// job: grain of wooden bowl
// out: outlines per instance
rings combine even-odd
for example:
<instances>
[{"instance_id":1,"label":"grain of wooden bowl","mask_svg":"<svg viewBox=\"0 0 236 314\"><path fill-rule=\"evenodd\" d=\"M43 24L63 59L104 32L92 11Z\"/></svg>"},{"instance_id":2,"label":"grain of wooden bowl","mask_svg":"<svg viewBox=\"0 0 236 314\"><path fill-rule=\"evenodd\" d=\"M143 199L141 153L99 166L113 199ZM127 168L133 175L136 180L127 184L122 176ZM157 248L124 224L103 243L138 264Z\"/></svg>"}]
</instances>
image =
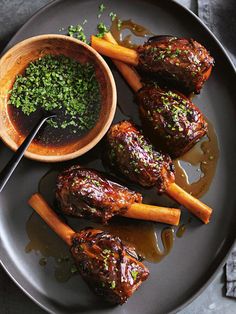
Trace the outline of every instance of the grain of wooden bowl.
<instances>
[{"instance_id":1,"label":"grain of wooden bowl","mask_svg":"<svg viewBox=\"0 0 236 314\"><path fill-rule=\"evenodd\" d=\"M75 158L82 155L91 149L100 141L107 131L111 124L115 114L117 98L116 92L116 88L113 76L108 66L102 57L92 48L86 44L76 39L63 35L49 34L29 38L17 44L5 53L0 60L0 136L5 144L15 151L23 141L25 137L17 129L9 114L9 107L8 100L10 91L18 74L22 74L29 63L47 55L63 55L81 63L88 62L94 64L97 79L99 84L101 96L101 108L98 120L93 128L83 136L75 141L60 146L44 145L39 142L34 141L30 146L25 154L27 158L45 162L59 162Z\"/></svg>"}]
</instances>

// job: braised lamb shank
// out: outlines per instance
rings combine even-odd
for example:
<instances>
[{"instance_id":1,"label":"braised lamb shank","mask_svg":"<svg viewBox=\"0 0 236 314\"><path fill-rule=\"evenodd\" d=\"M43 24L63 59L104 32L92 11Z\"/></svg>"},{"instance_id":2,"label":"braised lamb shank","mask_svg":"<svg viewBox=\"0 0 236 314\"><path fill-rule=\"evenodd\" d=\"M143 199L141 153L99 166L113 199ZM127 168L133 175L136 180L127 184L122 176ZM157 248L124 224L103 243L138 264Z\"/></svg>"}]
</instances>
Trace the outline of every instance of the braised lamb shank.
<instances>
[{"instance_id":1,"label":"braised lamb shank","mask_svg":"<svg viewBox=\"0 0 236 314\"><path fill-rule=\"evenodd\" d=\"M127 211L128 206L134 203L142 203L142 198L141 194L132 191L127 188L107 179L101 174L94 170L83 168L79 166L73 166L59 174L57 181L56 196L60 209L66 214L68 215L86 218L93 219L106 223L111 218L115 215L118 215Z\"/></svg>"},{"instance_id":2,"label":"braised lamb shank","mask_svg":"<svg viewBox=\"0 0 236 314\"><path fill-rule=\"evenodd\" d=\"M109 233L93 229L85 229L74 235L72 242L73 242L71 252L81 275L95 293L103 297L109 302L117 304L123 304L135 291L149 275L149 271L138 259L138 257L134 249L122 243L119 237L113 236Z\"/></svg>"},{"instance_id":3,"label":"braised lamb shank","mask_svg":"<svg viewBox=\"0 0 236 314\"><path fill-rule=\"evenodd\" d=\"M82 277L89 285L92 290L109 302L117 304L123 304L147 278L149 274L148 270L139 260L134 248L124 244L119 237L111 235L110 233L95 229L87 228L76 232L63 222L49 206L40 194L36 193L29 200L29 204L56 233L61 238L70 246L72 255L74 257L78 270Z\"/></svg>"},{"instance_id":4,"label":"braised lamb shank","mask_svg":"<svg viewBox=\"0 0 236 314\"><path fill-rule=\"evenodd\" d=\"M142 79L134 68L122 62L113 59L114 63L122 75L135 93L135 98L138 105L144 128L144 130L148 131L147 135L154 145L175 158L188 151L200 138L206 134L207 128L207 124L201 111L185 96L181 93L173 89L169 89L162 87L155 82L148 82L148 84L143 84ZM104 34L104 38L109 44L118 45L116 41L110 32Z\"/></svg>"},{"instance_id":5,"label":"braised lamb shank","mask_svg":"<svg viewBox=\"0 0 236 314\"><path fill-rule=\"evenodd\" d=\"M93 48L103 55L137 67L137 69L145 75L145 79L150 80L156 79L160 82L162 81L164 84L182 91L186 94L195 93L199 93L204 83L210 76L214 60L204 46L192 39L180 38L165 35L151 37L145 44L137 47L137 50L127 48L94 36L91 36L91 43Z\"/></svg>"},{"instance_id":6,"label":"braised lamb shank","mask_svg":"<svg viewBox=\"0 0 236 314\"><path fill-rule=\"evenodd\" d=\"M179 157L193 147L196 142L207 133L207 124L201 112L187 97L176 91L166 90L155 85L147 85L137 92L136 96L136 100L139 106L140 115L144 125L148 129L152 142L161 149L169 154L174 158Z\"/></svg>"},{"instance_id":7,"label":"braised lamb shank","mask_svg":"<svg viewBox=\"0 0 236 314\"><path fill-rule=\"evenodd\" d=\"M115 170L119 170L123 175L127 177L132 181L139 184L144 187L155 187L158 192L164 192L188 209L205 223L209 222L213 210L208 206L192 196L185 191L175 183L174 168L171 160L169 156L155 150L148 140L146 140L142 134L131 121L123 121L112 126L107 134L108 148L108 159L111 165Z\"/></svg>"},{"instance_id":8,"label":"braised lamb shank","mask_svg":"<svg viewBox=\"0 0 236 314\"><path fill-rule=\"evenodd\" d=\"M142 195L116 183L107 179L104 175L92 169L81 168L78 164L64 171L58 175L56 194L59 207L64 214L72 216L95 220L107 224L110 219L114 216L119 215L134 219L146 220L165 223L178 226L180 218L180 210L176 208L172 208L145 204L142 203Z\"/></svg>"},{"instance_id":9,"label":"braised lamb shank","mask_svg":"<svg viewBox=\"0 0 236 314\"><path fill-rule=\"evenodd\" d=\"M180 89L186 93L199 93L204 83L210 75L214 60L206 49L199 43L193 39L179 38L171 36L154 36L147 41L143 46L139 46L137 49L139 56L139 62L138 67L142 72L147 73L153 77L156 77L171 85L178 89Z\"/></svg>"},{"instance_id":10,"label":"braised lamb shank","mask_svg":"<svg viewBox=\"0 0 236 314\"><path fill-rule=\"evenodd\" d=\"M112 126L107 134L108 144L108 158L113 168L118 170L132 181L139 184L144 187L151 187L156 186L159 192L164 192L169 184L174 181L174 170L172 162L169 156L161 153L154 150L153 146L148 142L142 134L131 121L124 121Z\"/></svg>"}]
</instances>

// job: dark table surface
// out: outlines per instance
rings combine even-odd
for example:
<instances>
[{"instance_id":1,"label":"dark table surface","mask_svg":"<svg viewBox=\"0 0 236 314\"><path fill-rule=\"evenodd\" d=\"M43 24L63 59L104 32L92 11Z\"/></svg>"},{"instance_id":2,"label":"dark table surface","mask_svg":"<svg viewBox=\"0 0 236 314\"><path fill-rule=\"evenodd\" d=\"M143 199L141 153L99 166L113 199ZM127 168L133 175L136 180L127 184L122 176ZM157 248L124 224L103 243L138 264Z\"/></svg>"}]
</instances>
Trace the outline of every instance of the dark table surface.
<instances>
[{"instance_id":1,"label":"dark table surface","mask_svg":"<svg viewBox=\"0 0 236 314\"><path fill-rule=\"evenodd\" d=\"M178 314L231 314L236 313L236 300L225 297L225 274L224 269L221 269L214 280L202 294L183 310ZM37 10L51 1L49 0L0 0L0 6L1 10L0 19L0 51L3 49L11 37L24 22ZM7 275L0 266L0 314L16 314L20 313L27 314L41 314L45 312L26 296L14 283ZM189 8L194 12L197 13L197 0L178 0L178 2Z\"/></svg>"}]
</instances>

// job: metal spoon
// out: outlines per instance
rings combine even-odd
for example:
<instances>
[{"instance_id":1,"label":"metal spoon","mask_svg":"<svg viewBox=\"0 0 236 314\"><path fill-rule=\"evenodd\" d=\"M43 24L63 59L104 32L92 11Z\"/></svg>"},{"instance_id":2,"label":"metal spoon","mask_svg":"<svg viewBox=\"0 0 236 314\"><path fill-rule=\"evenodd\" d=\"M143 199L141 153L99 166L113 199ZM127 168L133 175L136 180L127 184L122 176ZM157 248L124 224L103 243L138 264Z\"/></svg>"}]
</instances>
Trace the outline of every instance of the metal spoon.
<instances>
[{"instance_id":1,"label":"metal spoon","mask_svg":"<svg viewBox=\"0 0 236 314\"><path fill-rule=\"evenodd\" d=\"M25 139L24 141L17 150L13 156L6 165L0 173L0 192L1 192L19 163L28 147L31 143L35 137L42 126L48 119L53 118L57 115L53 114L52 115L44 116L41 119L35 126L29 134Z\"/></svg>"}]
</instances>

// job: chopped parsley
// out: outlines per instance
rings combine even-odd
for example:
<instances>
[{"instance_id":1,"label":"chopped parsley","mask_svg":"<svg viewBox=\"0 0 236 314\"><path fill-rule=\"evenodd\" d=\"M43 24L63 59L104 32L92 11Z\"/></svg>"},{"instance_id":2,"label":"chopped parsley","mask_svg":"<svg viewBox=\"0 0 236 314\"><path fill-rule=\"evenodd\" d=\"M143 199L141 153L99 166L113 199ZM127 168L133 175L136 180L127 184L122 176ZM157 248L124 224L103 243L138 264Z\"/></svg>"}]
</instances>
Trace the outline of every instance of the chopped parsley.
<instances>
[{"instance_id":1,"label":"chopped parsley","mask_svg":"<svg viewBox=\"0 0 236 314\"><path fill-rule=\"evenodd\" d=\"M104 4L102 2L99 6L99 11L98 18L100 18L102 14L105 10L106 8Z\"/></svg>"},{"instance_id":2,"label":"chopped parsley","mask_svg":"<svg viewBox=\"0 0 236 314\"><path fill-rule=\"evenodd\" d=\"M118 18L117 25L118 30L121 30L122 25L122 21L123 20L119 19Z\"/></svg>"},{"instance_id":3,"label":"chopped parsley","mask_svg":"<svg viewBox=\"0 0 236 314\"><path fill-rule=\"evenodd\" d=\"M98 34L96 36L101 38L105 36L103 35L109 31L109 30L103 22L99 23L97 26Z\"/></svg>"},{"instance_id":4,"label":"chopped parsley","mask_svg":"<svg viewBox=\"0 0 236 314\"><path fill-rule=\"evenodd\" d=\"M109 15L111 17L111 21L114 21L115 20L117 16L116 13L112 12L110 12Z\"/></svg>"},{"instance_id":5,"label":"chopped parsley","mask_svg":"<svg viewBox=\"0 0 236 314\"><path fill-rule=\"evenodd\" d=\"M41 266L46 266L47 262L47 258L43 257L39 260L40 267Z\"/></svg>"},{"instance_id":6,"label":"chopped parsley","mask_svg":"<svg viewBox=\"0 0 236 314\"><path fill-rule=\"evenodd\" d=\"M82 41L86 43L88 43L87 40L86 35L85 35L83 26L79 24L75 25L70 25L68 28L68 36L75 38ZM84 20L83 25L87 23L87 20Z\"/></svg>"},{"instance_id":7,"label":"chopped parsley","mask_svg":"<svg viewBox=\"0 0 236 314\"><path fill-rule=\"evenodd\" d=\"M104 269L104 270L108 270L109 269L108 260L111 255L111 250L107 249L105 249L101 252L103 253L101 254L103 259Z\"/></svg>"},{"instance_id":8,"label":"chopped parsley","mask_svg":"<svg viewBox=\"0 0 236 314\"><path fill-rule=\"evenodd\" d=\"M100 182L99 182L96 180L92 179L92 182L95 186L100 187Z\"/></svg>"},{"instance_id":9,"label":"chopped parsley","mask_svg":"<svg viewBox=\"0 0 236 314\"><path fill-rule=\"evenodd\" d=\"M109 249L104 249L102 252L102 254L107 255L111 254L111 250Z\"/></svg>"},{"instance_id":10,"label":"chopped parsley","mask_svg":"<svg viewBox=\"0 0 236 314\"><path fill-rule=\"evenodd\" d=\"M171 91L168 91L164 93L163 92L160 98L162 105L160 106L156 106L154 110L155 111L159 113L164 118L166 122L165 124L168 129L174 131L182 132L185 130L182 126L181 121L184 120L186 124L187 123L194 113L193 109L189 106L188 101L176 93ZM150 120L153 118L151 113L147 116ZM173 136L181 136L179 135L181 134L177 133Z\"/></svg>"},{"instance_id":11,"label":"chopped parsley","mask_svg":"<svg viewBox=\"0 0 236 314\"><path fill-rule=\"evenodd\" d=\"M64 129L68 127L75 133L78 131L86 131L92 128L95 124L98 118L100 110L100 95L99 84L95 75L95 69L91 63L81 64L69 58L62 55L58 56L47 55L29 64L25 71L24 75L18 75L10 93L9 104L19 108L24 114L28 116L37 111L42 109L47 112L54 113L58 116L52 120L47 121L53 128L60 128Z\"/></svg>"},{"instance_id":12,"label":"chopped parsley","mask_svg":"<svg viewBox=\"0 0 236 314\"><path fill-rule=\"evenodd\" d=\"M136 281L138 273L138 271L136 270L132 270L131 273L132 277L134 280L135 281Z\"/></svg>"},{"instance_id":13,"label":"chopped parsley","mask_svg":"<svg viewBox=\"0 0 236 314\"><path fill-rule=\"evenodd\" d=\"M78 272L78 267L77 269L76 265L72 264L74 265L72 265L70 270L73 275L75 273Z\"/></svg>"},{"instance_id":14,"label":"chopped parsley","mask_svg":"<svg viewBox=\"0 0 236 314\"><path fill-rule=\"evenodd\" d=\"M111 287L110 285L111 289L114 289L116 286L116 282L113 280L111 283Z\"/></svg>"}]
</instances>

